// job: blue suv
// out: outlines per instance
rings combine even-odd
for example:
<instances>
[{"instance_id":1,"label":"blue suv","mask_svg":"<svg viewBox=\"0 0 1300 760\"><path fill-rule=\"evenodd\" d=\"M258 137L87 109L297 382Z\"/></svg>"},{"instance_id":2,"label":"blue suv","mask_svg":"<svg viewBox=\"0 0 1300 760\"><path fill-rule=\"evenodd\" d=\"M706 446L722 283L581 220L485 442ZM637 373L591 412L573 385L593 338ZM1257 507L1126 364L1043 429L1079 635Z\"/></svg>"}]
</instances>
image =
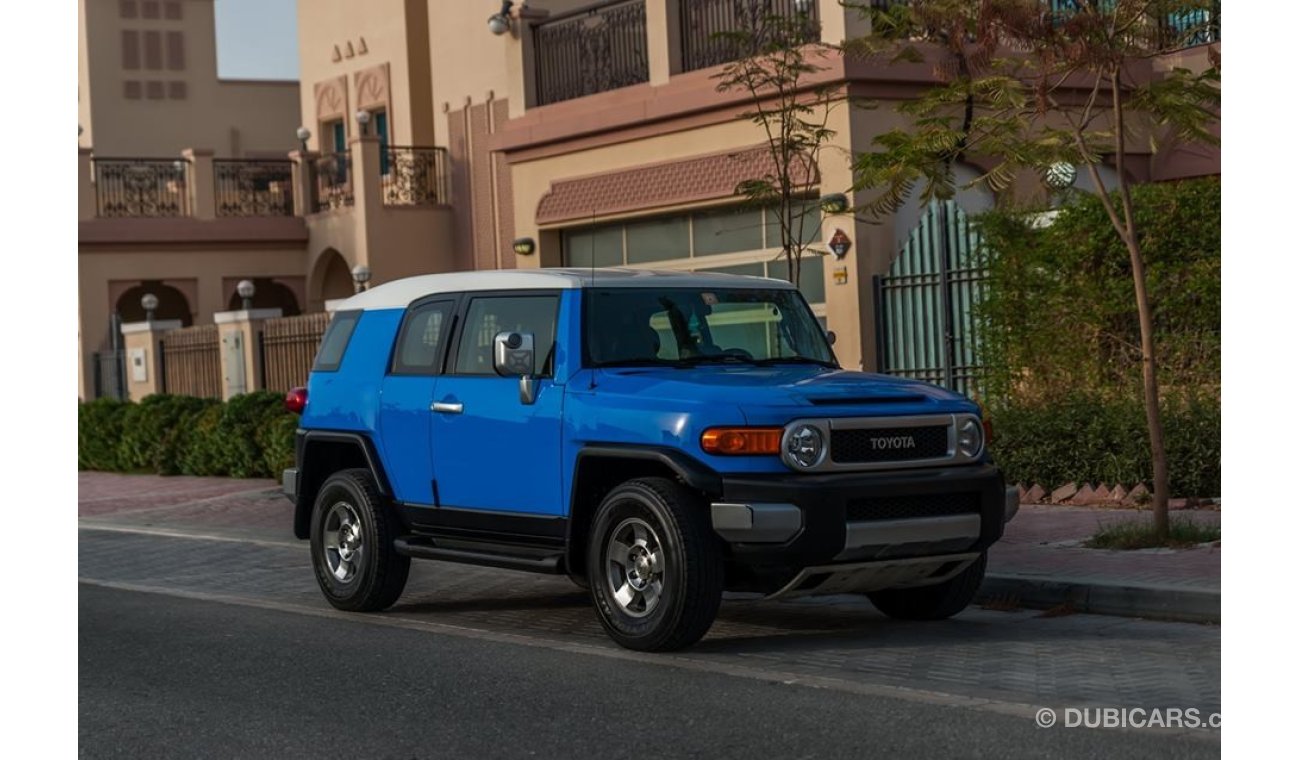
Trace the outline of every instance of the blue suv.
<instances>
[{"instance_id":1,"label":"blue suv","mask_svg":"<svg viewBox=\"0 0 1300 760\"><path fill-rule=\"evenodd\" d=\"M628 270L538 269L429 275L392 282L351 297L338 308L321 344L308 386L290 393L292 407L302 412L294 468L284 472L284 490L295 503L294 533L310 542L314 571L326 599L340 610L374 611L393 605L403 591L412 557L565 575L589 590L602 625L616 643L639 650L668 650L691 645L710 629L725 589L777 597L862 592L887 616L933 620L953 615L970 603L983 578L988 547L1000 537L1018 502L987 455L981 410L965 397L925 383L839 369L826 335L798 290L781 280L714 274Z\"/></svg>"}]
</instances>

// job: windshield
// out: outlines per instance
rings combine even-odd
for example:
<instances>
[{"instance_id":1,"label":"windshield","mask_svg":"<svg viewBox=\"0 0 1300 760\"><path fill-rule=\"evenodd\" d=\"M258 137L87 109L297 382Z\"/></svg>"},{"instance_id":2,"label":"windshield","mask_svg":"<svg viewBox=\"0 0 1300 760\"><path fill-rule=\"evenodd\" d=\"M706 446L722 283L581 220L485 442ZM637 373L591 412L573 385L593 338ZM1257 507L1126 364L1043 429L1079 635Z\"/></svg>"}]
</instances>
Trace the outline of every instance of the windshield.
<instances>
[{"instance_id":1,"label":"windshield","mask_svg":"<svg viewBox=\"0 0 1300 760\"><path fill-rule=\"evenodd\" d=\"M707 288L642 289L638 288L596 288L586 291L586 357L591 366L658 365L676 366L728 362L761 364L808 363L836 366L824 334L803 298L793 289Z\"/></svg>"}]
</instances>

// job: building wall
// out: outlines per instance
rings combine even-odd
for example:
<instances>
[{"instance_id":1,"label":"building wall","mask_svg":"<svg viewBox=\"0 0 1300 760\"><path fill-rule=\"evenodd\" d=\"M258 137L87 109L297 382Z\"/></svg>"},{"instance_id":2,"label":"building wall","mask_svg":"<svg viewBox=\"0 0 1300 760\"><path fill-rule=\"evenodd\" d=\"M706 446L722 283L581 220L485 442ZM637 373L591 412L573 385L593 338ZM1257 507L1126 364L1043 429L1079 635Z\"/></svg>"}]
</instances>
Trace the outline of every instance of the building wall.
<instances>
[{"instance_id":1,"label":"building wall","mask_svg":"<svg viewBox=\"0 0 1300 760\"><path fill-rule=\"evenodd\" d=\"M211 149L225 157L283 155L295 145L294 132L298 123L298 86L296 82L220 80L217 76L213 0L79 0L79 97L80 145L93 147L99 156L171 156L188 147Z\"/></svg>"}]
</instances>

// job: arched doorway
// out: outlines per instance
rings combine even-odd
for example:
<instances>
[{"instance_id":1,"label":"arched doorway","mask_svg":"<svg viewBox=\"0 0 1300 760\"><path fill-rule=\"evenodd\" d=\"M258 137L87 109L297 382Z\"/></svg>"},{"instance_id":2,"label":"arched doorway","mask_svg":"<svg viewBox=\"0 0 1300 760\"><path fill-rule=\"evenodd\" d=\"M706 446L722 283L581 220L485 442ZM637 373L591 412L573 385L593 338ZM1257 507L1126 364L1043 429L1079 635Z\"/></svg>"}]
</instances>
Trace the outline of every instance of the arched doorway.
<instances>
[{"instance_id":1,"label":"arched doorway","mask_svg":"<svg viewBox=\"0 0 1300 760\"><path fill-rule=\"evenodd\" d=\"M295 316L301 313L297 297L291 288L275 280L267 278L251 278L255 290L252 299L251 307L255 309L267 309L276 308L281 309L283 316ZM228 303L228 310L233 311L243 309L243 300L236 291L232 291Z\"/></svg>"},{"instance_id":2,"label":"arched doorway","mask_svg":"<svg viewBox=\"0 0 1300 760\"><path fill-rule=\"evenodd\" d=\"M158 281L148 280L129 288L116 300L115 309L123 323L142 322L146 320L146 312L140 301L144 295L151 294L158 298L158 305L153 314L155 321L178 320L186 327L192 325L193 317L187 297L178 289Z\"/></svg>"},{"instance_id":3,"label":"arched doorway","mask_svg":"<svg viewBox=\"0 0 1300 760\"><path fill-rule=\"evenodd\" d=\"M325 250L317 260L310 277L308 288L309 299L315 308L323 308L325 301L350 297L355 291L350 269L345 258L333 248Z\"/></svg>"}]
</instances>

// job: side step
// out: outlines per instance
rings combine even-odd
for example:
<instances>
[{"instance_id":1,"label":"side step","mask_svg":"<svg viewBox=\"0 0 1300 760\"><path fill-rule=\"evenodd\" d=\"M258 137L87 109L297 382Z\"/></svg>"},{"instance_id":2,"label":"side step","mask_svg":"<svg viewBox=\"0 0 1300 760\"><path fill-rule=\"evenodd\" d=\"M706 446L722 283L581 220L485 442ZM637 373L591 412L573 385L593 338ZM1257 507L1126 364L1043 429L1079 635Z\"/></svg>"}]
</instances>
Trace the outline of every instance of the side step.
<instances>
[{"instance_id":1,"label":"side step","mask_svg":"<svg viewBox=\"0 0 1300 760\"><path fill-rule=\"evenodd\" d=\"M420 536L407 536L395 540L395 548L398 553L415 558L437 560L545 574L563 574L563 554L542 554L504 545L487 548L451 548L436 545L432 539Z\"/></svg>"}]
</instances>

